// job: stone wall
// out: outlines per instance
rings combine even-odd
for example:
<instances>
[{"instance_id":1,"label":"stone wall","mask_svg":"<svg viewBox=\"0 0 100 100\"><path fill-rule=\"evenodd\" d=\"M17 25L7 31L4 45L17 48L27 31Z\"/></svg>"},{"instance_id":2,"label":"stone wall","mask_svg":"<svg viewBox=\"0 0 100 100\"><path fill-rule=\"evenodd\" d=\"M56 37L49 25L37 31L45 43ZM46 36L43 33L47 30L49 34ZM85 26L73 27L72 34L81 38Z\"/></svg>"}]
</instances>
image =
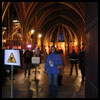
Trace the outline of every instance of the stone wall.
<instances>
[{"instance_id":1,"label":"stone wall","mask_svg":"<svg viewBox=\"0 0 100 100\"><path fill-rule=\"evenodd\" d=\"M98 2L87 2L86 5L86 45L85 49L86 53L86 91L85 89L86 93L86 98L97 98L98 96Z\"/></svg>"}]
</instances>

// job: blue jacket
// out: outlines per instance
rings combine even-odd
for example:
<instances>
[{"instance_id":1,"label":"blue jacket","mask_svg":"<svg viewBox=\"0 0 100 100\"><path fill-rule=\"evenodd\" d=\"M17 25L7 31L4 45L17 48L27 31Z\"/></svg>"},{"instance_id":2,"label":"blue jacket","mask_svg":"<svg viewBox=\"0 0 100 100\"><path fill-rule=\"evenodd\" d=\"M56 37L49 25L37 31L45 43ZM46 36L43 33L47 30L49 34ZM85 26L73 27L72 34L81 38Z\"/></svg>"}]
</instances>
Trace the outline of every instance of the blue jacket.
<instances>
[{"instance_id":1,"label":"blue jacket","mask_svg":"<svg viewBox=\"0 0 100 100\"><path fill-rule=\"evenodd\" d=\"M49 73L47 74L58 74L59 72L58 65L62 65L62 61L60 55L59 55L55 53L52 53L47 57L45 67L45 71ZM51 66L49 62L51 61L49 60L53 61L53 65Z\"/></svg>"}]
</instances>

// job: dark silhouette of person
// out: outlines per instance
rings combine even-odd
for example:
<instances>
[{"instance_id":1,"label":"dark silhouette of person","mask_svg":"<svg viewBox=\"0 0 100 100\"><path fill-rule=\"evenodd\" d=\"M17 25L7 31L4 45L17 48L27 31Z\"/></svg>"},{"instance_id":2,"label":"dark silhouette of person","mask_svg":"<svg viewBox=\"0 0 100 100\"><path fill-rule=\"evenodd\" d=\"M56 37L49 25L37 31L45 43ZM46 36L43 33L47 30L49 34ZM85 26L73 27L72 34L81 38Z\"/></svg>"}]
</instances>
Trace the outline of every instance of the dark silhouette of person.
<instances>
[{"instance_id":1,"label":"dark silhouette of person","mask_svg":"<svg viewBox=\"0 0 100 100\"><path fill-rule=\"evenodd\" d=\"M24 57L25 67L24 74L26 78L26 73L27 67L28 65L28 79L30 76L30 72L31 62L31 58L33 55L33 53L31 52L32 51L27 49L24 54L23 57Z\"/></svg>"},{"instance_id":2,"label":"dark silhouette of person","mask_svg":"<svg viewBox=\"0 0 100 100\"><path fill-rule=\"evenodd\" d=\"M59 68L58 81L58 85L62 85L61 86L63 85L62 82L63 75L64 71L65 63L64 59L63 50L60 50L59 53L60 56L62 61L62 64Z\"/></svg>"},{"instance_id":3,"label":"dark silhouette of person","mask_svg":"<svg viewBox=\"0 0 100 100\"><path fill-rule=\"evenodd\" d=\"M78 55L75 51L74 48L70 56L70 61L71 65L70 76L72 75L73 68L73 64L74 66L75 64L76 76L78 76L77 63L78 59Z\"/></svg>"},{"instance_id":4,"label":"dark silhouette of person","mask_svg":"<svg viewBox=\"0 0 100 100\"><path fill-rule=\"evenodd\" d=\"M46 59L48 55L46 50L46 48L44 52L45 61L46 63Z\"/></svg>"},{"instance_id":5,"label":"dark silhouette of person","mask_svg":"<svg viewBox=\"0 0 100 100\"><path fill-rule=\"evenodd\" d=\"M81 71L82 79L82 81L84 81L85 75L85 52L83 47L82 50L80 48L79 57L79 67Z\"/></svg>"}]
</instances>

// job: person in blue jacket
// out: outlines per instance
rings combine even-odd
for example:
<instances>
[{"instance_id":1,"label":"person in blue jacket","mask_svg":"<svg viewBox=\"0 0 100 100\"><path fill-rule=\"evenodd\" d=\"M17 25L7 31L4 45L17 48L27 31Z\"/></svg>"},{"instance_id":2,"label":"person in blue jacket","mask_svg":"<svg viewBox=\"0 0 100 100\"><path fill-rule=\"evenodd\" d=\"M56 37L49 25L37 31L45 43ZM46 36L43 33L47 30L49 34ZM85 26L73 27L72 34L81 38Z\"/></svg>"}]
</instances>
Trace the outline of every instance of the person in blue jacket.
<instances>
[{"instance_id":1,"label":"person in blue jacket","mask_svg":"<svg viewBox=\"0 0 100 100\"><path fill-rule=\"evenodd\" d=\"M57 96L58 88L58 75L59 71L58 66L61 65L62 65L62 61L60 55L56 54L56 50L54 46L51 47L51 52L49 56L47 57L45 67L45 71L48 75L49 83L49 96L54 96L52 95ZM53 82L54 84L54 90L53 87Z\"/></svg>"}]
</instances>

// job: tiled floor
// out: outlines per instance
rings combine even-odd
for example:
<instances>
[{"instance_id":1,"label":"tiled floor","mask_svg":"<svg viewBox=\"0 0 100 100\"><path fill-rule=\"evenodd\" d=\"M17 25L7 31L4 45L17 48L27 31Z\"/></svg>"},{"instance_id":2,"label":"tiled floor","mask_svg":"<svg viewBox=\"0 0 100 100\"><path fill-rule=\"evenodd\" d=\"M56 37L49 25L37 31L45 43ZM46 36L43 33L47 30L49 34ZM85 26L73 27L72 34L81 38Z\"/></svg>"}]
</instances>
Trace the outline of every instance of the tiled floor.
<instances>
[{"instance_id":1,"label":"tiled floor","mask_svg":"<svg viewBox=\"0 0 100 100\"><path fill-rule=\"evenodd\" d=\"M34 81L34 69L31 69L31 76L29 80L27 76L25 79L24 74L24 70L22 69L20 69L18 73L14 76L15 78L14 82L13 80L14 86L13 93L14 93L13 97L16 98L48 98L48 88L49 90L48 85L48 77L44 72L44 65L46 64L42 63L38 68L38 72L39 71L41 72L36 74L37 78L39 81ZM81 76L79 68L78 70L79 74L76 78L75 72L75 68L73 71L73 75L71 76L69 76L70 68L70 64L68 63L67 62L64 70L63 80L62 83L63 81L63 86L59 86L58 91L57 99L58 98L85 98L85 83L83 84L81 84ZM11 84L9 78L7 78L7 80L5 84L2 88L2 98L10 98L10 90L11 92L10 87L11 89L10 84Z\"/></svg>"}]
</instances>

